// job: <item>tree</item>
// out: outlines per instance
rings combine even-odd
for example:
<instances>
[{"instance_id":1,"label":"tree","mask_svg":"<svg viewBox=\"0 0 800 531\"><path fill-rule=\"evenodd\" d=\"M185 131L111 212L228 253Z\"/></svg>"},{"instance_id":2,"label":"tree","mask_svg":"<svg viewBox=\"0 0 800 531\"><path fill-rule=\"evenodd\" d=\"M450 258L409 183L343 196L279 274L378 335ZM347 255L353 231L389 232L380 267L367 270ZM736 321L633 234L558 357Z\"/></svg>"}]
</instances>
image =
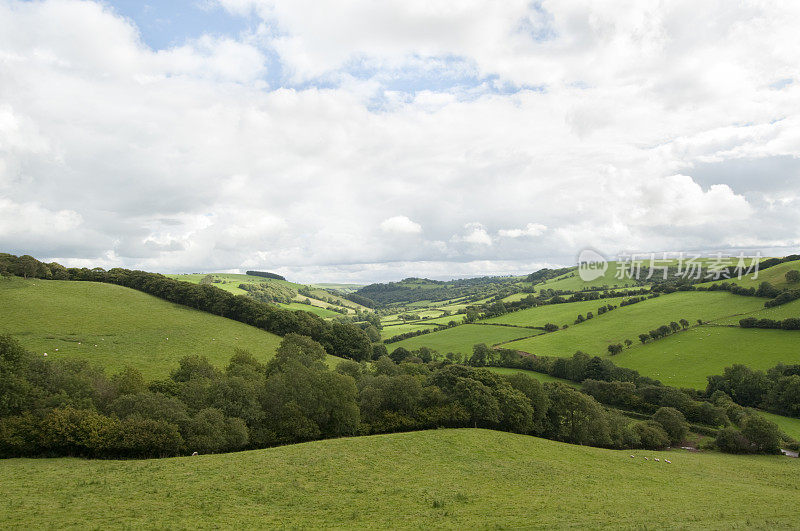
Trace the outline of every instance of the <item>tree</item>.
<instances>
[{"instance_id":1,"label":"tree","mask_svg":"<svg viewBox=\"0 0 800 531\"><path fill-rule=\"evenodd\" d=\"M689 321L685 319L681 318L679 322L680 324L683 329L687 329L690 325Z\"/></svg>"},{"instance_id":2,"label":"tree","mask_svg":"<svg viewBox=\"0 0 800 531\"><path fill-rule=\"evenodd\" d=\"M677 323L678 322L672 321L669 326L672 332L674 333L681 329L681 326Z\"/></svg>"},{"instance_id":3,"label":"tree","mask_svg":"<svg viewBox=\"0 0 800 531\"><path fill-rule=\"evenodd\" d=\"M625 342L624 342L627 347L630 347L633 343L634 342L630 339L626 339Z\"/></svg>"},{"instance_id":4,"label":"tree","mask_svg":"<svg viewBox=\"0 0 800 531\"><path fill-rule=\"evenodd\" d=\"M559 330L559 326L555 324L549 323L548 323L544 325L544 330L547 332L553 332Z\"/></svg>"},{"instance_id":5,"label":"tree","mask_svg":"<svg viewBox=\"0 0 800 531\"><path fill-rule=\"evenodd\" d=\"M738 404L748 407L759 407L770 389L772 383L764 372L751 369L743 364L735 364L731 367L726 367L721 375L709 376L706 393L708 397L716 391L722 391L732 398Z\"/></svg>"},{"instance_id":6,"label":"tree","mask_svg":"<svg viewBox=\"0 0 800 531\"><path fill-rule=\"evenodd\" d=\"M650 338L651 338L649 334L639 334L639 339L642 344L646 343Z\"/></svg>"},{"instance_id":7,"label":"tree","mask_svg":"<svg viewBox=\"0 0 800 531\"><path fill-rule=\"evenodd\" d=\"M762 453L780 453L780 431L777 425L763 417L754 413L746 419L742 427L742 434L754 447L755 451Z\"/></svg>"},{"instance_id":8,"label":"tree","mask_svg":"<svg viewBox=\"0 0 800 531\"><path fill-rule=\"evenodd\" d=\"M613 345L608 345L607 349L610 354L611 355L615 355L621 353L624 347L620 344L611 344Z\"/></svg>"},{"instance_id":9,"label":"tree","mask_svg":"<svg viewBox=\"0 0 800 531\"><path fill-rule=\"evenodd\" d=\"M686 436L688 432L688 427L684 415L676 409L671 407L662 407L657 410L653 416L653 420L660 424L669 437L672 444L680 443Z\"/></svg>"},{"instance_id":10,"label":"tree","mask_svg":"<svg viewBox=\"0 0 800 531\"><path fill-rule=\"evenodd\" d=\"M800 271L796 270L790 270L785 274L785 278L788 283L796 283L800 282Z\"/></svg>"}]
</instances>

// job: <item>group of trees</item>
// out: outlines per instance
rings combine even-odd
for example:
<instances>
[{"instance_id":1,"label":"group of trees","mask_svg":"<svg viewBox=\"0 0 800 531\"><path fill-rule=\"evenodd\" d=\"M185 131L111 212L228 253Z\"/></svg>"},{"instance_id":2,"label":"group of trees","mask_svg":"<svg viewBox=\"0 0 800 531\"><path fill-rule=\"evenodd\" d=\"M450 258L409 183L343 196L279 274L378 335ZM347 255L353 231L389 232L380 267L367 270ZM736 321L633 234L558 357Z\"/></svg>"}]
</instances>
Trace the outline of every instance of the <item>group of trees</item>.
<instances>
[{"instance_id":1,"label":"group of trees","mask_svg":"<svg viewBox=\"0 0 800 531\"><path fill-rule=\"evenodd\" d=\"M184 357L168 379L146 382L138 371L129 368L111 376L81 360L46 360L26 351L11 336L0 336L0 456L71 455L93 457L159 457L197 452L208 453L269 446L330 437L444 427L482 427L535 435L573 443L619 448L659 448L670 444L673 419L640 422L604 408L592 397L560 383L543 384L525 375L502 376L480 369L433 360L426 363L414 354L383 356L371 365L344 359L333 372L325 364L326 349L308 337L290 334L284 338L274 358L264 365L245 351L237 351L224 371L216 368L201 356Z\"/></svg>"},{"instance_id":2,"label":"group of trees","mask_svg":"<svg viewBox=\"0 0 800 531\"><path fill-rule=\"evenodd\" d=\"M640 334L638 337L642 344L659 339L663 338L669 335L685 329L689 328L690 324L688 320L682 318L679 322L673 321L667 325L663 325L656 329L650 331L646 334Z\"/></svg>"},{"instance_id":3,"label":"group of trees","mask_svg":"<svg viewBox=\"0 0 800 531\"><path fill-rule=\"evenodd\" d=\"M65 268L58 263L45 264L29 256L18 257L0 253L0 264L12 274L47 279L104 282L123 286L147 293L169 301L242 322L282 336L293 333L309 336L320 343L329 354L360 360L368 360L372 358L373 349L370 340L364 331L356 325L325 320L309 312L287 310L240 295L236 296L215 286L195 284L175 280L159 274L116 268L106 271L101 268Z\"/></svg>"},{"instance_id":4,"label":"group of trees","mask_svg":"<svg viewBox=\"0 0 800 531\"><path fill-rule=\"evenodd\" d=\"M473 356L466 361L471 364L527 369L580 383L582 391L604 405L653 416L661 408L675 408L686 420L708 427L699 429L710 435L723 437L720 447L723 451L756 452L768 447L770 452L774 451L778 439L773 437L773 445L754 445L750 438L757 426L778 437L782 435L779 429L770 422L764 423L762 418L744 407L760 407L783 415L800 416L800 366L779 365L769 371L768 376L740 365L727 370L724 376L710 377L706 393L662 385L659 381L639 375L637 371L617 366L609 360L578 352L570 358L558 358L522 355L516 351L507 349L489 349L482 345L475 345ZM736 441L747 443L735 450L724 442L734 433ZM750 421L750 436L743 429ZM752 416L759 420L749 421Z\"/></svg>"},{"instance_id":5,"label":"group of trees","mask_svg":"<svg viewBox=\"0 0 800 531\"><path fill-rule=\"evenodd\" d=\"M765 372L752 369L740 364L736 364L731 367L725 368L722 375L709 376L706 394L710 396L717 392L725 393L734 403L747 407L758 407L778 414L800 418L800 365L789 365L779 364Z\"/></svg>"},{"instance_id":6,"label":"group of trees","mask_svg":"<svg viewBox=\"0 0 800 531\"><path fill-rule=\"evenodd\" d=\"M788 318L783 320L761 319L750 317L739 320L739 324L741 328L781 329L784 330L800 330L800 318Z\"/></svg>"},{"instance_id":7,"label":"group of trees","mask_svg":"<svg viewBox=\"0 0 800 531\"><path fill-rule=\"evenodd\" d=\"M246 271L246 275L255 276L272 279L286 281L285 277L281 276L281 275L269 272L257 271Z\"/></svg>"},{"instance_id":8,"label":"group of trees","mask_svg":"<svg viewBox=\"0 0 800 531\"><path fill-rule=\"evenodd\" d=\"M256 300L267 303L279 303L288 304L292 302L295 292L289 288L279 284L262 282L263 283L240 283L237 287L247 292L250 296Z\"/></svg>"}]
</instances>

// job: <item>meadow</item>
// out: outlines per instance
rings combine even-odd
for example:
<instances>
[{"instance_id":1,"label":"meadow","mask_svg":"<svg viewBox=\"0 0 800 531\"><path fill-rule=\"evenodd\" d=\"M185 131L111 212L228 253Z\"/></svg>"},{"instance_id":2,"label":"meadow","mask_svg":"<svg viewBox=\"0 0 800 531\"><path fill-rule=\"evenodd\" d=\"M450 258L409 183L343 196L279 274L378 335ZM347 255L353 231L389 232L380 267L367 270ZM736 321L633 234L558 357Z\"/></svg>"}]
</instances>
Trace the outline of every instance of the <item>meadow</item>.
<instances>
[{"instance_id":1,"label":"meadow","mask_svg":"<svg viewBox=\"0 0 800 531\"><path fill-rule=\"evenodd\" d=\"M722 374L724 368L735 363L743 364L754 369L766 370L780 362L788 364L800 362L800 332L777 330L743 329L736 327L700 326L668 336L656 341L625 350L612 358L614 364L635 369L644 375L660 380L667 385L705 389L708 375Z\"/></svg>"},{"instance_id":2,"label":"meadow","mask_svg":"<svg viewBox=\"0 0 800 531\"><path fill-rule=\"evenodd\" d=\"M580 278L577 269L560 276L534 285L536 290L548 289L557 290L561 290L578 291L589 288L596 288L607 287L611 288L634 287L639 286L642 284L635 279L629 278L617 278L618 262L610 261L607 269L599 278L589 281L585 281ZM642 278L648 273L646 271Z\"/></svg>"},{"instance_id":3,"label":"meadow","mask_svg":"<svg viewBox=\"0 0 800 531\"><path fill-rule=\"evenodd\" d=\"M623 343L627 338L638 343L638 335L663 325L684 318L694 325L698 319L709 321L732 315L739 315L763 308L764 299L739 296L724 292L678 292L622 307L583 323L561 330L541 336L512 343L508 347L539 355L570 356L579 350L591 355L606 355L608 344ZM552 311L564 312L568 310L571 303L554 306ZM542 318L547 319L546 313Z\"/></svg>"},{"instance_id":4,"label":"meadow","mask_svg":"<svg viewBox=\"0 0 800 531\"><path fill-rule=\"evenodd\" d=\"M407 339L387 345L390 352L399 347L412 350L425 346L444 354L451 352L458 353L468 356L472 354L474 345L480 343L491 345L539 333L540 331L522 328L491 325L468 324Z\"/></svg>"},{"instance_id":5,"label":"meadow","mask_svg":"<svg viewBox=\"0 0 800 531\"><path fill-rule=\"evenodd\" d=\"M762 282L768 282L778 289L789 288L800 288L800 285L792 285L787 282L785 276L788 271L793 270L800 270L800 261L791 261L782 263L766 269L759 271L757 276L752 274L745 276L741 279L734 278L725 281L736 284L745 288L758 288ZM710 282L700 285L709 285L717 282Z\"/></svg>"},{"instance_id":6,"label":"meadow","mask_svg":"<svg viewBox=\"0 0 800 531\"><path fill-rule=\"evenodd\" d=\"M764 308L739 316L728 317L715 320L715 324L734 325L738 326L741 319L745 317L752 317L760 319L764 319L781 320L792 317L800 317L800 300L796 300L785 304L771 308Z\"/></svg>"},{"instance_id":7,"label":"meadow","mask_svg":"<svg viewBox=\"0 0 800 531\"><path fill-rule=\"evenodd\" d=\"M47 353L49 359L77 357L101 364L111 373L128 365L139 369L146 378L165 378L183 355L204 355L217 366L225 366L237 347L248 350L260 360L272 358L281 338L252 326L168 302L132 289L104 283L65 281L53 281L13 277L0 279L0 333L9 333L18 339L27 349L40 354Z\"/></svg>"},{"instance_id":8,"label":"meadow","mask_svg":"<svg viewBox=\"0 0 800 531\"><path fill-rule=\"evenodd\" d=\"M418 528L422 527L629 528L789 528L797 525L798 511L796 501L800 460L776 456L735 456L716 453L617 451L573 445L508 433L474 429L439 430L328 440L238 453L139 461L87 461L75 458L6 460L0 468L0 481L4 486L4 503L0 505L0 519L7 528L100 527L195 528L226 527L273 528Z\"/></svg>"},{"instance_id":9,"label":"meadow","mask_svg":"<svg viewBox=\"0 0 800 531\"><path fill-rule=\"evenodd\" d=\"M599 306L613 305L617 306L625 298L610 298L592 301L587 301L539 306L505 314L501 316L491 318L481 321L487 323L508 324L518 326L534 326L541 327L548 323L552 323L561 326L565 324L572 325L579 314L585 316L591 311L597 318Z\"/></svg>"}]
</instances>

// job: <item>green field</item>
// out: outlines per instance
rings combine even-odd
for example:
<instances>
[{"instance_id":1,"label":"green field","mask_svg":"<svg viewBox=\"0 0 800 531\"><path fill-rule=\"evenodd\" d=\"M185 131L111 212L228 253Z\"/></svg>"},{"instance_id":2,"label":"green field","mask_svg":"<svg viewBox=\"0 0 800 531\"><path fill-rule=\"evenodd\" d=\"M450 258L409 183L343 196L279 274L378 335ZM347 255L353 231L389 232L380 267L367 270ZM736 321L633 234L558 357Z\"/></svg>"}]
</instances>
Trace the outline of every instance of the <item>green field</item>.
<instances>
[{"instance_id":1,"label":"green field","mask_svg":"<svg viewBox=\"0 0 800 531\"><path fill-rule=\"evenodd\" d=\"M0 333L11 333L28 349L39 354L48 353L48 359L78 357L102 364L109 373L128 365L137 368L148 378L164 378L182 356L197 354L205 356L215 365L224 366L237 348L246 349L263 361L271 357L280 341L279 337L251 326L168 302L134 290L110 284L87 282L27 280L16 277L0 280Z\"/></svg>"},{"instance_id":2,"label":"green field","mask_svg":"<svg viewBox=\"0 0 800 531\"><path fill-rule=\"evenodd\" d=\"M487 319L481 322L509 324L519 326L534 326L541 327L548 323L552 323L561 326L565 324L572 326L579 313L585 317L588 312L592 312L597 317L599 307L611 304L617 306L623 298L609 298L599 300L547 305L527 309L509 313L498 317ZM600 318L606 318L609 314Z\"/></svg>"},{"instance_id":3,"label":"green field","mask_svg":"<svg viewBox=\"0 0 800 531\"><path fill-rule=\"evenodd\" d=\"M220 280L211 285L225 290L237 295L244 295L248 293L237 286L243 283L251 283L255 284L266 283L274 283L295 290L300 286L290 282L277 279L270 279L263 277L242 274L224 273L195 273L191 274L166 274L167 277L186 282L195 283L200 283L201 279L210 274L216 280Z\"/></svg>"},{"instance_id":4,"label":"green field","mask_svg":"<svg viewBox=\"0 0 800 531\"><path fill-rule=\"evenodd\" d=\"M713 322L720 324L733 325L738 325L740 320L744 317L752 317L762 319L782 320L791 317L800 317L800 300L796 300L773 308L763 308L745 315L732 317L723 318Z\"/></svg>"},{"instance_id":5,"label":"green field","mask_svg":"<svg viewBox=\"0 0 800 531\"><path fill-rule=\"evenodd\" d=\"M762 411L759 411L761 415L778 425L785 434L799 441L800 441L800 419L778 415Z\"/></svg>"},{"instance_id":6,"label":"green field","mask_svg":"<svg viewBox=\"0 0 800 531\"><path fill-rule=\"evenodd\" d=\"M794 331L749 329L735 327L701 326L649 343L625 350L613 358L614 364L635 369L643 375L658 379L667 385L705 389L707 382L706 376L722 373L724 368L735 363L743 364L755 369L765 370L779 363L800 363L800 332Z\"/></svg>"},{"instance_id":7,"label":"green field","mask_svg":"<svg viewBox=\"0 0 800 531\"><path fill-rule=\"evenodd\" d=\"M450 352L471 355L475 344L482 343L490 345L535 334L540 331L530 329L511 327L487 325L467 324L407 339L386 345L390 352L399 347L413 350L425 346L444 354Z\"/></svg>"},{"instance_id":8,"label":"green field","mask_svg":"<svg viewBox=\"0 0 800 531\"><path fill-rule=\"evenodd\" d=\"M522 369L498 367L486 367L486 369L492 372L503 375L524 374L541 382L541 383L554 382L558 382L575 387L581 387L581 384L572 381L554 377L544 373Z\"/></svg>"},{"instance_id":9,"label":"green field","mask_svg":"<svg viewBox=\"0 0 800 531\"><path fill-rule=\"evenodd\" d=\"M287 304L278 304L276 305L282 308L296 311L299 310L309 312L324 318L330 318L343 315L319 306L305 304L297 302Z\"/></svg>"},{"instance_id":10,"label":"green field","mask_svg":"<svg viewBox=\"0 0 800 531\"><path fill-rule=\"evenodd\" d=\"M384 339L390 338L394 336L423 329L432 329L438 326L434 323L427 323L424 321L419 321L407 324L385 325L381 331L381 338Z\"/></svg>"},{"instance_id":11,"label":"green field","mask_svg":"<svg viewBox=\"0 0 800 531\"><path fill-rule=\"evenodd\" d=\"M5 502L0 505L0 520L6 528L102 527L191 528L230 527L265 528L568 528L787 528L796 527L799 515L796 500L800 460L776 456L739 456L711 453L633 451L614 451L567 444L521 435L483 430L465 429L427 431L321 441L239 453L140 461L89 461L68 458L6 460L0 470ZM655 462L653 457L669 458L673 463Z\"/></svg>"},{"instance_id":12,"label":"green field","mask_svg":"<svg viewBox=\"0 0 800 531\"><path fill-rule=\"evenodd\" d=\"M616 309L604 315L569 328L534 338L512 343L509 347L537 354L560 356L570 356L578 349L591 355L602 355L607 353L606 349L609 344L623 342L626 338L638 343L638 335L657 327L684 318L694 325L698 319L709 320L719 319L726 316L751 312L763 307L764 299L732 295L726 292L678 292ZM551 311L567 312L569 304L542 307ZM547 319L546 313L542 318Z\"/></svg>"},{"instance_id":13,"label":"green field","mask_svg":"<svg viewBox=\"0 0 800 531\"><path fill-rule=\"evenodd\" d=\"M610 261L608 264L608 268L603 275L596 279L587 282L582 280L579 275L576 268L571 272L549 280L534 285L537 290L548 289L559 290L578 291L589 288L613 287L635 287L641 284L634 279L626 278L617 279L618 262ZM646 271L642 277L646 276Z\"/></svg>"},{"instance_id":14,"label":"green field","mask_svg":"<svg viewBox=\"0 0 800 531\"><path fill-rule=\"evenodd\" d=\"M752 287L757 288L763 282L768 282L777 288L790 288L799 289L800 285L795 284L791 285L785 280L785 274L791 270L800 270L800 261L793 261L779 264L758 272L757 278L753 278L753 275L744 276L741 280L735 278L725 281L737 284L742 287L748 288ZM716 282L709 282L708 284L712 284Z\"/></svg>"}]
</instances>

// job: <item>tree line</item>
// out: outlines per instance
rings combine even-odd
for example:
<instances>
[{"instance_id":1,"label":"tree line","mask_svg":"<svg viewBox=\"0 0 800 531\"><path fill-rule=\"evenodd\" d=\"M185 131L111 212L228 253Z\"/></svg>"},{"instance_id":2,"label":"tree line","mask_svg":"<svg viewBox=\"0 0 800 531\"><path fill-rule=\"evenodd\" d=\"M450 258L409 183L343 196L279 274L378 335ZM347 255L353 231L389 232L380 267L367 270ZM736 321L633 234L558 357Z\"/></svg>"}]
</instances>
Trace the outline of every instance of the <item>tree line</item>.
<instances>
[{"instance_id":1,"label":"tree line","mask_svg":"<svg viewBox=\"0 0 800 531\"><path fill-rule=\"evenodd\" d=\"M800 330L800 318L787 318L783 320L775 320L766 318L760 319L753 317L749 317L740 320L739 324L741 328L779 329L786 330Z\"/></svg>"},{"instance_id":2,"label":"tree line","mask_svg":"<svg viewBox=\"0 0 800 531\"><path fill-rule=\"evenodd\" d=\"M272 279L280 280L285 281L286 279L285 277L275 273L259 271L246 271L246 275L255 276Z\"/></svg>"}]
</instances>

